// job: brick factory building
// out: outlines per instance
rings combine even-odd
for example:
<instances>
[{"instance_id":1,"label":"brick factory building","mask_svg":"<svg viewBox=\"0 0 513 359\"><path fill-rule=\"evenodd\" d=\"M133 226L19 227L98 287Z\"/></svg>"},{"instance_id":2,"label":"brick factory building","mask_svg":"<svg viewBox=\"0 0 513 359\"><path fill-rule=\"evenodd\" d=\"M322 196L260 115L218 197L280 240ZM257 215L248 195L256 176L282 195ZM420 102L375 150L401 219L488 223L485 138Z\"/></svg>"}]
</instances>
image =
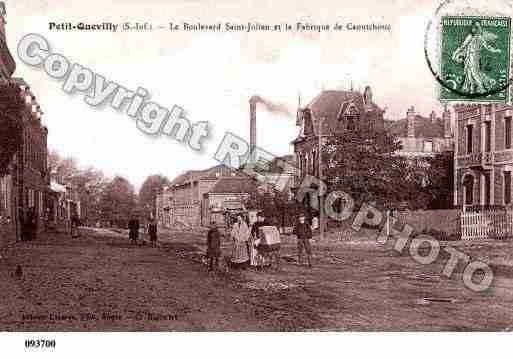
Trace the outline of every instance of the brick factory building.
<instances>
[{"instance_id":1,"label":"brick factory building","mask_svg":"<svg viewBox=\"0 0 513 359\"><path fill-rule=\"evenodd\" d=\"M231 169L223 165L218 165L206 170L192 171L188 171L174 179L169 186L164 189L157 197L157 217L159 224L164 227L170 227L178 225L192 226L197 225L207 225L210 218L210 210L217 210L218 204L227 201L233 202L237 200L242 201L242 192L238 195L231 190L226 193L217 193L215 194L211 191L217 186L225 190L228 186L223 184L228 178L234 189L249 188L254 181L247 176L237 171Z\"/></svg>"}]
</instances>

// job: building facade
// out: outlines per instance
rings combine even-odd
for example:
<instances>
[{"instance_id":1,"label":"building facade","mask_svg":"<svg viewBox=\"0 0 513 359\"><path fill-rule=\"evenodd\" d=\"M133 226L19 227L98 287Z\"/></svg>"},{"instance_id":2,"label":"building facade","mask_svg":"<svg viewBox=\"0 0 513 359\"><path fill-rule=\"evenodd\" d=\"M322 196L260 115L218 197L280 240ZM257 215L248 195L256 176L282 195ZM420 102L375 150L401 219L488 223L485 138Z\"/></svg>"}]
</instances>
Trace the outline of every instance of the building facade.
<instances>
[{"instance_id":1,"label":"building facade","mask_svg":"<svg viewBox=\"0 0 513 359\"><path fill-rule=\"evenodd\" d=\"M402 148L397 154L412 159L420 159L434 156L435 154L447 151L453 151L454 139L452 128L450 111L446 109L442 114L441 118L433 111L427 118L416 113L413 106L408 109L405 118L395 121L386 121L385 128L401 142Z\"/></svg>"},{"instance_id":2,"label":"building facade","mask_svg":"<svg viewBox=\"0 0 513 359\"><path fill-rule=\"evenodd\" d=\"M208 224L207 215L207 211L202 208L210 204L204 200L205 195L211 191L221 179L228 178L236 178L251 181L248 177L223 165L219 165L202 171L188 171L174 179L169 186L165 188L157 197L157 219L159 224L164 227L170 227L180 225L188 226L197 225Z\"/></svg>"},{"instance_id":3,"label":"building facade","mask_svg":"<svg viewBox=\"0 0 513 359\"><path fill-rule=\"evenodd\" d=\"M45 199L46 218L48 222L48 226L57 230L70 230L71 220L74 215L78 216L78 218L82 218L81 204L78 193L70 184L66 185L62 185L56 181L51 180L47 197Z\"/></svg>"},{"instance_id":4,"label":"building facade","mask_svg":"<svg viewBox=\"0 0 513 359\"><path fill-rule=\"evenodd\" d=\"M16 90L18 95L23 103L21 108L18 112L21 135L21 143L9 166L7 175L0 179L0 217L11 224L11 231L15 232L14 238L20 238L20 223L29 208L33 208L40 219L44 217L45 207L45 200L49 187L49 179L47 171L47 140L48 132L46 127L41 122L42 112L36 99L23 79L11 77L16 67L14 60L7 46L5 20L6 15L5 4L0 1L0 84L9 85ZM10 103L2 103L3 108L9 108ZM9 101L9 96L2 97L2 101Z\"/></svg>"},{"instance_id":5,"label":"building facade","mask_svg":"<svg viewBox=\"0 0 513 359\"><path fill-rule=\"evenodd\" d=\"M383 110L373 102L371 88L367 87L363 94L356 91L323 91L306 106L298 109L297 124L301 127L299 135L292 143L294 147L295 160L298 170L296 177L296 187L306 175L318 176L319 135L322 141L331 136L342 134L346 131L350 131L359 126L371 126L378 129L384 129Z\"/></svg>"},{"instance_id":6,"label":"building facade","mask_svg":"<svg viewBox=\"0 0 513 359\"><path fill-rule=\"evenodd\" d=\"M465 208L469 206L507 206L512 204L512 182L513 160L512 133L512 121L513 109L512 105L492 104L474 104L470 105L458 105L454 107L456 115L456 135L454 180L456 184L454 192L454 204Z\"/></svg>"},{"instance_id":7,"label":"building facade","mask_svg":"<svg viewBox=\"0 0 513 359\"><path fill-rule=\"evenodd\" d=\"M14 72L16 67L16 65L7 45L6 32L6 10L4 2L0 2L0 82L5 82L10 79Z\"/></svg>"},{"instance_id":8,"label":"building facade","mask_svg":"<svg viewBox=\"0 0 513 359\"><path fill-rule=\"evenodd\" d=\"M45 215L46 199L49 189L49 178L47 168L47 143L48 129L41 123L42 112L34 95L30 92L30 88L22 79L12 78L7 81L15 86L24 102L24 106L20 113L20 118L16 118L21 124L21 143L10 164L8 174L0 179L0 216L10 219L16 226L17 237L19 238L19 230L20 224L29 209L33 209L41 223ZM40 230L44 226L39 226Z\"/></svg>"}]
</instances>

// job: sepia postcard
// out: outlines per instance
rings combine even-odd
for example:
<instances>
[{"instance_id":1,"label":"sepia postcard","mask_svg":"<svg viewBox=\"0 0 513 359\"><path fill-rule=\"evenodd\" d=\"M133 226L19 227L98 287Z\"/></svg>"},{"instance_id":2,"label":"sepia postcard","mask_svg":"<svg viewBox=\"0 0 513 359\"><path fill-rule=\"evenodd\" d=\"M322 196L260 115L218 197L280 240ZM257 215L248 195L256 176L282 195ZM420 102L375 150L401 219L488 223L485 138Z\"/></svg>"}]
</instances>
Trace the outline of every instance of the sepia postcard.
<instances>
[{"instance_id":1,"label":"sepia postcard","mask_svg":"<svg viewBox=\"0 0 513 359\"><path fill-rule=\"evenodd\" d=\"M511 332L513 328L513 179L512 30L513 0L361 0L357 1L155 0L9 0L0 2L0 339L24 354L57 353L76 340L68 353L111 353L110 339L125 342L123 356L136 354L126 344L154 347L175 341L204 355L264 356L260 350L236 349L233 342L295 350L282 355L332 355L331 346L302 340L298 332L313 332L321 342L327 333L365 332L370 337L339 337L356 346L348 355L371 349L379 356L387 335L425 332L461 353L438 332ZM466 355L478 355L484 347L467 336ZM221 332L222 337L180 336L192 332ZM79 349L81 339L93 333L91 348ZM293 337L276 337L276 332L295 332ZM411 346L417 352L423 340Z\"/></svg>"}]
</instances>

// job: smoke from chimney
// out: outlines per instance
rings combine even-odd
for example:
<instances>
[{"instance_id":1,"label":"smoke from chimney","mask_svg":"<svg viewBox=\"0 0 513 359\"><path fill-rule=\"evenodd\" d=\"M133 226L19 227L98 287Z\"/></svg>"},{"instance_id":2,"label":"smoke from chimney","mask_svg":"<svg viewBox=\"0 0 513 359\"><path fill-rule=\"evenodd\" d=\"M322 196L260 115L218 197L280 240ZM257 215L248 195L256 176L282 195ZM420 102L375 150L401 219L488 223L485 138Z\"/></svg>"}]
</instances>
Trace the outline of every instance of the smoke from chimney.
<instances>
[{"instance_id":1,"label":"smoke from chimney","mask_svg":"<svg viewBox=\"0 0 513 359\"><path fill-rule=\"evenodd\" d=\"M278 114L284 115L288 117L293 117L293 115L289 109L283 104L273 102L263 98L257 95L253 95L249 100L250 106L250 148L252 152L256 145L256 105L261 103L268 112Z\"/></svg>"},{"instance_id":2,"label":"smoke from chimney","mask_svg":"<svg viewBox=\"0 0 513 359\"><path fill-rule=\"evenodd\" d=\"M276 103L269 100L263 98L257 95L251 97L250 102L255 104L259 103L263 105L266 110L271 113L279 114L288 116L289 117L293 117L293 115L286 105L280 103Z\"/></svg>"}]
</instances>

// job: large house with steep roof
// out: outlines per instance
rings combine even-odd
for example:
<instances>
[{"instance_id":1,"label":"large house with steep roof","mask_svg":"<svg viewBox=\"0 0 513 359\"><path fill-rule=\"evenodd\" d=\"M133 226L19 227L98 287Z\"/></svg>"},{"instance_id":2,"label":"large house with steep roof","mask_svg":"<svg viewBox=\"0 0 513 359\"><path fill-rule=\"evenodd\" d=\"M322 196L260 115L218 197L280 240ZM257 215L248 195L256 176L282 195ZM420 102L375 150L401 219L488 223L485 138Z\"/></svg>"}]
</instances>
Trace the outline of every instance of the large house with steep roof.
<instances>
[{"instance_id":1,"label":"large house with steep roof","mask_svg":"<svg viewBox=\"0 0 513 359\"><path fill-rule=\"evenodd\" d=\"M350 131L359 126L370 126L377 129L384 129L383 115L385 111L373 102L371 89L368 85L364 92L331 90L323 91L306 106L298 109L297 123L301 128L299 135L292 143L294 147L295 159L298 169L296 185L307 175L318 176L318 159L319 135L324 142L324 139L334 135L341 135L346 131Z\"/></svg>"}]
</instances>

